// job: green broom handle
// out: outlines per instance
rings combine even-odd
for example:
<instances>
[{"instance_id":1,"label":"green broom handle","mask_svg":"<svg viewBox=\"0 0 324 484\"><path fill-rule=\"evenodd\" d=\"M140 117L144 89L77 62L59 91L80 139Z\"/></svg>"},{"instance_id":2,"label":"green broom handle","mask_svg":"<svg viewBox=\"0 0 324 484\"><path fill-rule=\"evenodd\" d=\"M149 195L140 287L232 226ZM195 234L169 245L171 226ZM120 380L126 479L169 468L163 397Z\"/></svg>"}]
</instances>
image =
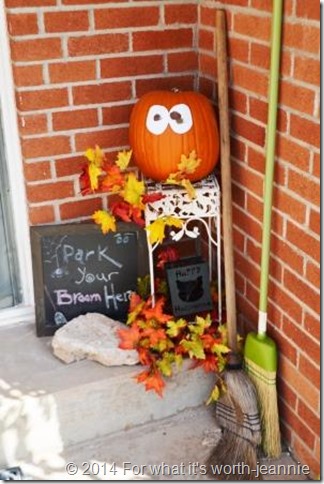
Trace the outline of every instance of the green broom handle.
<instances>
[{"instance_id":1,"label":"green broom handle","mask_svg":"<svg viewBox=\"0 0 324 484\"><path fill-rule=\"evenodd\" d=\"M270 74L268 104L268 120L266 138L266 163L265 174L264 197L263 227L262 240L261 267L260 295L259 304L259 323L258 332L262 334L266 332L266 316L260 319L260 312L266 315L267 309L269 274L270 247L271 229L272 201L273 189L274 167L276 136L277 106L278 100L279 68L280 61L281 39L282 7L282 0L273 0L272 32L271 35L271 55Z\"/></svg>"}]
</instances>

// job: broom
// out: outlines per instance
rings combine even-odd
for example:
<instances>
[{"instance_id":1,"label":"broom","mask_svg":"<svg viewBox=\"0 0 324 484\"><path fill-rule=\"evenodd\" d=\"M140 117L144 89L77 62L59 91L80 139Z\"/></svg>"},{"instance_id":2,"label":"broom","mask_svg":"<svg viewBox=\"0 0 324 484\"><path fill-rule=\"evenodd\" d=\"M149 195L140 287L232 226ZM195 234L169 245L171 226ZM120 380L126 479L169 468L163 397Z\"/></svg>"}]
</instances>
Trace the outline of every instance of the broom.
<instances>
[{"instance_id":1,"label":"broom","mask_svg":"<svg viewBox=\"0 0 324 484\"><path fill-rule=\"evenodd\" d=\"M268 107L268 120L266 144L266 161L264 195L263 230L262 236L261 269L258 328L258 333L249 333L246 339L244 352L246 370L256 386L259 400L262 431L262 447L265 454L269 457L277 458L281 452L281 445L276 384L277 358L277 350L275 342L266 334L267 318L267 302L269 274L272 194L274 167L277 105L278 99L278 87L282 9L282 0L275 0L273 4L270 76Z\"/></svg>"},{"instance_id":2,"label":"broom","mask_svg":"<svg viewBox=\"0 0 324 484\"><path fill-rule=\"evenodd\" d=\"M209 457L207 461L208 474L225 480L255 480L252 471L256 469L257 463L256 449L261 442L261 427L258 410L257 398L255 387L242 368L242 360L237 350L237 330L233 249L232 210L231 181L230 150L228 104L227 62L226 47L225 12L220 10L216 14L216 39L218 70L218 95L220 124L221 146L222 215L223 226L225 282L228 341L231 351L226 368L222 376L226 387L226 393L216 403L216 418L222 430L221 438Z\"/></svg>"}]
</instances>

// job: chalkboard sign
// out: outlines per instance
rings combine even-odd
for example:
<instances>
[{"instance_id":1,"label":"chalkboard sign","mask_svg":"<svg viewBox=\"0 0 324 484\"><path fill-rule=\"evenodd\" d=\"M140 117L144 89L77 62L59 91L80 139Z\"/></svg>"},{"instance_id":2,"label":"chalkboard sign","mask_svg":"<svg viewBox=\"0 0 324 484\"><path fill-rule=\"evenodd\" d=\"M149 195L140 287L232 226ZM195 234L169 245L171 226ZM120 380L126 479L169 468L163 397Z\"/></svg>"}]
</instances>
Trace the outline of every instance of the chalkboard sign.
<instances>
[{"instance_id":1,"label":"chalkboard sign","mask_svg":"<svg viewBox=\"0 0 324 484\"><path fill-rule=\"evenodd\" d=\"M91 224L82 224L51 225L31 227L31 237L36 313L36 327L38 336L49 336L54 334L57 329L75 317L90 312L98 312L120 321L126 321L130 296L137 286L137 277L145 275L148 271L146 265L146 240L144 231L134 224L126 223L118 223L117 231L103 235L97 225Z\"/></svg>"}]
</instances>

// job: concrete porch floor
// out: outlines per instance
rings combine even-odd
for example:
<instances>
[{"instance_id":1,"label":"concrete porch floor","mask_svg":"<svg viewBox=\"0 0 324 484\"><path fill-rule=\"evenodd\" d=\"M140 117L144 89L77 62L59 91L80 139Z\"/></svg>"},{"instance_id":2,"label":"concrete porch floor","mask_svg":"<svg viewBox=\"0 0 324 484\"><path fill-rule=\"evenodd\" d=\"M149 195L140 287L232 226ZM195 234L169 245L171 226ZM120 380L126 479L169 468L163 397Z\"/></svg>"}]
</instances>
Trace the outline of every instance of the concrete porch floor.
<instances>
[{"instance_id":1,"label":"concrete porch floor","mask_svg":"<svg viewBox=\"0 0 324 484\"><path fill-rule=\"evenodd\" d=\"M50 345L51 338L36 338L33 325L18 325L0 329L0 340L5 342L1 351L0 382L0 468L20 466L28 480L211 480L206 474L205 461L220 435L214 415L214 408L204 404L212 387L213 379L200 370L184 371L172 378L168 383L165 397L161 399L134 382L133 376L138 373L140 367L104 367L94 362L86 361L65 365L53 356ZM307 480L309 476L287 451L278 460L267 460L260 456L258 472L262 472L264 480Z\"/></svg>"},{"instance_id":2,"label":"concrete porch floor","mask_svg":"<svg viewBox=\"0 0 324 484\"><path fill-rule=\"evenodd\" d=\"M206 459L216 442L219 432L215 424L212 409L201 406L194 409L188 409L177 415L149 424L145 424L133 429L127 430L110 435L104 438L96 439L65 449L59 454L46 456L44 460L38 463L31 463L25 460L15 463L21 466L26 478L34 480L176 480L188 481L193 480L214 480L206 475ZM290 455L287 450L279 459L267 459L260 457L257 471L262 473L263 480L309 480L309 475L301 472L301 467ZM237 466L236 471L238 475L240 470ZM217 473L215 469L215 480L217 480ZM252 470L255 476L257 470Z\"/></svg>"}]
</instances>

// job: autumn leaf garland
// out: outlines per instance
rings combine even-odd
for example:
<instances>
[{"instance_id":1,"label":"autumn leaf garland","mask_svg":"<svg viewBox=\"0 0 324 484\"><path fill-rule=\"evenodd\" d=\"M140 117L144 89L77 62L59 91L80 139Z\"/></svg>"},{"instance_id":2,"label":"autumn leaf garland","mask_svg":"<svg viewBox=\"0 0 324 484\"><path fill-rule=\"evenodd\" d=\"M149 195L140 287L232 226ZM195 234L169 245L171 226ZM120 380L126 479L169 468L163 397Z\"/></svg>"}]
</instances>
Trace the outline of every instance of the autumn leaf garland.
<instances>
[{"instance_id":1,"label":"autumn leaf garland","mask_svg":"<svg viewBox=\"0 0 324 484\"><path fill-rule=\"evenodd\" d=\"M120 341L119 347L123 349L135 349L138 353L140 363L148 367L135 377L137 382L143 383L147 391L153 390L162 398L165 385L165 378L173 375L175 369L181 368L184 358L192 359L195 367L201 367L206 371L221 372L225 366L225 358L229 350L226 343L226 334L222 327L216 326L212 321L209 314L205 317L196 316L195 322L189 322L182 318L176 319L164 311L165 299L160 296L153 307L150 298L144 300L138 294L132 293L127 323L128 327L117 330ZM215 401L224 389L220 381L212 391L208 401Z\"/></svg>"},{"instance_id":2,"label":"autumn leaf garland","mask_svg":"<svg viewBox=\"0 0 324 484\"><path fill-rule=\"evenodd\" d=\"M104 153L99 146L85 150L85 156L87 161L84 165L79 178L82 196L91 193L107 193L120 196L120 200L110 204L109 210L98 210L91 216L95 223L99 225L103 233L106 234L111 231L116 231L116 225L117 219L127 222L133 222L142 227L146 226L143 215L147 203L157 201L165 196L158 192L147 194L145 190L145 185L129 167L132 154L132 150L118 152L115 162L108 161ZM178 167L178 171L169 175L165 183L182 186L190 198L195 198L195 189L187 177L194 172L201 162L194 150L188 156L182 155ZM164 216L158 218L146 227L151 245L162 243L165 237L167 227L181 228L183 223L181 219L170 216Z\"/></svg>"},{"instance_id":3,"label":"autumn leaf garland","mask_svg":"<svg viewBox=\"0 0 324 484\"><path fill-rule=\"evenodd\" d=\"M132 293L128 314L127 327L118 331L120 342L119 347L123 349L135 349L138 353L140 363L147 367L136 376L136 381L143 384L147 391L154 391L162 398L165 385L165 378L173 375L175 369L181 368L184 358L190 358L194 363L194 367L200 367L207 371L219 373L224 369L226 355L229 351L226 331L223 326L218 326L213 323L210 314L205 317L196 316L195 321L189 322L183 318L177 319L164 311L165 300L163 296L158 297L153 306L151 298L143 297L136 293ZM109 210L96 210L92 217L95 223L99 225L104 234L117 230L117 219L127 222L132 222L146 228L151 245L163 243L168 227L182 228L183 221L177 217L162 215L145 227L144 214L145 206L164 197L160 192L146 193L144 184L129 167L132 151L119 152L114 162L109 162L99 146L86 150L85 155L87 161L83 167L79 180L82 194L97 193L106 193L118 195L119 199L110 203ZM201 161L193 150L188 156L182 155L176 172L170 174L164 183L182 186L192 200L196 196L194 188L187 176L193 173ZM173 248L168 248L158 258L158 267L162 270L166 262L176 260L178 256ZM223 381L219 378L207 402L215 401L224 390ZM144 290L147 284L142 281Z\"/></svg>"}]
</instances>

